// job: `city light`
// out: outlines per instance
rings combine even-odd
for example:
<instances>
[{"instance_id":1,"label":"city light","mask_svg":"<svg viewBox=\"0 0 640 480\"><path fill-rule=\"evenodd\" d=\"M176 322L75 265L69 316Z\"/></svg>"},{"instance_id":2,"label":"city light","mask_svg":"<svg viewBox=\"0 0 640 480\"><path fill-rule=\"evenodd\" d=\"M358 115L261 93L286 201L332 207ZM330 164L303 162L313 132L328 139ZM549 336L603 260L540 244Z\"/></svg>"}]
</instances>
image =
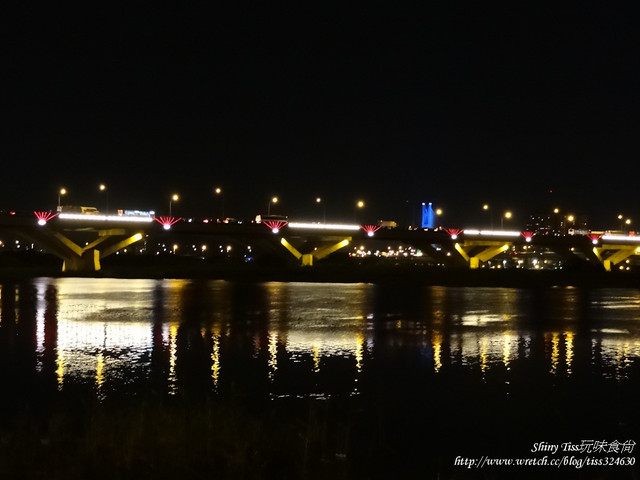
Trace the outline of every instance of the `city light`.
<instances>
[{"instance_id":1,"label":"city light","mask_svg":"<svg viewBox=\"0 0 640 480\"><path fill-rule=\"evenodd\" d=\"M225 211L224 196L223 191L221 187L216 187L214 191L216 195L220 197L221 201L221 219L225 219Z\"/></svg>"},{"instance_id":2,"label":"city light","mask_svg":"<svg viewBox=\"0 0 640 480\"><path fill-rule=\"evenodd\" d=\"M41 211L34 211L34 215L37 217L38 221L37 223L42 226L44 225L50 220L58 215L58 213L45 212Z\"/></svg>"},{"instance_id":3,"label":"city light","mask_svg":"<svg viewBox=\"0 0 640 480\"><path fill-rule=\"evenodd\" d=\"M283 227L287 225L288 221L263 221L265 222L261 222L270 229L271 229L274 234L277 234Z\"/></svg>"},{"instance_id":4,"label":"city light","mask_svg":"<svg viewBox=\"0 0 640 480\"><path fill-rule=\"evenodd\" d=\"M591 240L594 245L598 244L599 240L601 239L603 235L601 234L590 234L586 236Z\"/></svg>"},{"instance_id":5,"label":"city light","mask_svg":"<svg viewBox=\"0 0 640 480\"><path fill-rule=\"evenodd\" d=\"M525 239L525 241L529 243L531 242L533 237L535 234L535 232L527 231L523 232L521 234Z\"/></svg>"},{"instance_id":6,"label":"city light","mask_svg":"<svg viewBox=\"0 0 640 480\"><path fill-rule=\"evenodd\" d=\"M66 188L62 187L58 192L58 196L57 211L60 212L61 210L61 197L67 194L67 192Z\"/></svg>"},{"instance_id":7,"label":"city light","mask_svg":"<svg viewBox=\"0 0 640 480\"><path fill-rule=\"evenodd\" d=\"M178 194L173 194L170 199L169 204L169 214L170 218L172 214L172 203L178 201L180 197L179 196Z\"/></svg>"},{"instance_id":8,"label":"city light","mask_svg":"<svg viewBox=\"0 0 640 480\"><path fill-rule=\"evenodd\" d=\"M445 228L444 230L450 235L453 240L457 239L460 234L463 233L463 229L453 228Z\"/></svg>"},{"instance_id":9,"label":"city light","mask_svg":"<svg viewBox=\"0 0 640 480\"><path fill-rule=\"evenodd\" d=\"M181 220L181 218L168 217L164 217L163 216L159 217L153 217L153 221L154 220L161 224L165 230L169 230L174 224Z\"/></svg>"},{"instance_id":10,"label":"city light","mask_svg":"<svg viewBox=\"0 0 640 480\"><path fill-rule=\"evenodd\" d=\"M373 237L376 231L378 231L381 227L382 226L370 225L365 225L360 227L366 232L369 237Z\"/></svg>"},{"instance_id":11,"label":"city light","mask_svg":"<svg viewBox=\"0 0 640 480\"><path fill-rule=\"evenodd\" d=\"M106 185L103 183L99 185L99 191L105 193L105 212L108 212L109 208L108 191Z\"/></svg>"},{"instance_id":12,"label":"city light","mask_svg":"<svg viewBox=\"0 0 640 480\"><path fill-rule=\"evenodd\" d=\"M279 198L277 196L273 196L270 200L268 204L267 215L270 215L271 213L271 205L274 204L274 205L278 203L279 202Z\"/></svg>"}]
</instances>

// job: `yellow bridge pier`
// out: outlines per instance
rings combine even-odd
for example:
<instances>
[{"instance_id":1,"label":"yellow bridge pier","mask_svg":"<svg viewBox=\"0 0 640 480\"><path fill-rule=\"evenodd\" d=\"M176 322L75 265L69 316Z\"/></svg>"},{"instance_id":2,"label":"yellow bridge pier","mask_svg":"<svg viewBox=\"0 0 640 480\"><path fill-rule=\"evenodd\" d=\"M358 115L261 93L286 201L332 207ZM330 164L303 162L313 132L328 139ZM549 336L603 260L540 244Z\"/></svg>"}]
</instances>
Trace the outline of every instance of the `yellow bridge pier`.
<instances>
[{"instance_id":1,"label":"yellow bridge pier","mask_svg":"<svg viewBox=\"0 0 640 480\"><path fill-rule=\"evenodd\" d=\"M345 238L336 243L325 243L322 247L316 248L311 253L302 253L283 237L282 236L280 243L296 258L300 260L302 266L313 266L314 260L318 260L323 258L346 246L351 242L352 238L350 237Z\"/></svg>"},{"instance_id":2,"label":"yellow bridge pier","mask_svg":"<svg viewBox=\"0 0 640 480\"><path fill-rule=\"evenodd\" d=\"M138 232L126 238L127 232L123 229L98 230L98 238L82 247L77 244L64 235L58 232L53 233L52 238L57 240L57 248L53 249L58 257L62 258L63 261L62 272L92 272L99 271L101 268L100 260L142 239L144 234ZM119 237L126 237L119 241L113 242ZM104 246L99 250L97 246Z\"/></svg>"},{"instance_id":3,"label":"yellow bridge pier","mask_svg":"<svg viewBox=\"0 0 640 480\"><path fill-rule=\"evenodd\" d=\"M480 262L485 262L506 251L510 248L511 244L503 242L479 241L465 241L464 245L460 243L455 243L454 248L466 261L471 269L478 269L480 265ZM479 252L471 255L471 251L476 249L478 246L484 248Z\"/></svg>"},{"instance_id":4,"label":"yellow bridge pier","mask_svg":"<svg viewBox=\"0 0 640 480\"><path fill-rule=\"evenodd\" d=\"M613 267L630 257L630 256L640 254L640 247L632 245L620 245L611 244L601 247L594 247L593 252L598 259L603 265L606 271L612 271ZM605 257L606 253L611 252L608 256Z\"/></svg>"}]
</instances>

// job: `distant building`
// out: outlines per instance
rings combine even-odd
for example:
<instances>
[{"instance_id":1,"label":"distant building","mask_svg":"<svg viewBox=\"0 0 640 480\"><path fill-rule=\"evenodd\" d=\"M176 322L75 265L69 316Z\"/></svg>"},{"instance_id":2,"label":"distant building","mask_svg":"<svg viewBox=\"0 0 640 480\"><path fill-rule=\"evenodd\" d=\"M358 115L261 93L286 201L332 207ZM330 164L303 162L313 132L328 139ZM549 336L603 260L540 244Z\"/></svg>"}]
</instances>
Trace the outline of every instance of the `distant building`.
<instances>
[{"instance_id":1,"label":"distant building","mask_svg":"<svg viewBox=\"0 0 640 480\"><path fill-rule=\"evenodd\" d=\"M421 227L430 229L434 228L435 224L435 213L431 202L427 203L429 204L422 203L422 214Z\"/></svg>"},{"instance_id":2,"label":"distant building","mask_svg":"<svg viewBox=\"0 0 640 480\"><path fill-rule=\"evenodd\" d=\"M559 213L535 213L530 215L525 230L534 232L540 235L565 235L575 233L588 232L588 217L584 214L577 214L563 215Z\"/></svg>"}]
</instances>

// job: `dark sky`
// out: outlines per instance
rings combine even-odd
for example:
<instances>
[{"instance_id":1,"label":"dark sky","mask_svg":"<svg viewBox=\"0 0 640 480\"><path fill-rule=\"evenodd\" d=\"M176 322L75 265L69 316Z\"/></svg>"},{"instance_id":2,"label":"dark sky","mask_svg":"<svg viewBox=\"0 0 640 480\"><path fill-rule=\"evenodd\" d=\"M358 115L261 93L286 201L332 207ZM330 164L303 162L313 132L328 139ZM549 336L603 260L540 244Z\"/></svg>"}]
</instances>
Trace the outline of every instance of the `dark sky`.
<instances>
[{"instance_id":1,"label":"dark sky","mask_svg":"<svg viewBox=\"0 0 640 480\"><path fill-rule=\"evenodd\" d=\"M520 220L532 211L558 206L567 211L587 213L595 227L613 225L618 212L640 220L637 184L640 122L639 9L632 2L594 6L595 2L346 2L342 5L320 2L300 2L295 6L267 2L153 2L142 8L130 2L86 2L82 5L46 7L26 0L3 9L0 209L54 209L61 185L70 190L65 203L104 206L97 184L107 183L110 207L152 209L166 213L171 192L182 195L174 213L185 215L214 215L219 207L213 189L223 187L226 214L246 219L266 210L270 196L279 195L278 213L301 217L314 215L315 196L324 198L329 219L353 220L355 200L364 199L369 218L409 221L421 202L432 202L445 210L444 223L468 226L482 215L481 205L488 201L496 216L509 207Z\"/></svg>"}]
</instances>

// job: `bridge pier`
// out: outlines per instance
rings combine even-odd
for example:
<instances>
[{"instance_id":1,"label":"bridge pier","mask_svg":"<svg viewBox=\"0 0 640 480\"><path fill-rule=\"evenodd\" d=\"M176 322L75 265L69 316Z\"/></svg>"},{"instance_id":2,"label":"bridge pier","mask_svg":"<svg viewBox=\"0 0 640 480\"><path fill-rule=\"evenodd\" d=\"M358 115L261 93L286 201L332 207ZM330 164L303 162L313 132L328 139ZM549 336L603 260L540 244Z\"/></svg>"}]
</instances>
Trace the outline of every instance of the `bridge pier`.
<instances>
[{"instance_id":1,"label":"bridge pier","mask_svg":"<svg viewBox=\"0 0 640 480\"><path fill-rule=\"evenodd\" d=\"M93 249L82 253L82 255L69 255L63 259L62 272L68 273L69 272L93 272L101 270L100 259L100 251Z\"/></svg>"},{"instance_id":2,"label":"bridge pier","mask_svg":"<svg viewBox=\"0 0 640 480\"><path fill-rule=\"evenodd\" d=\"M510 243L505 243L496 247L495 242L466 242L465 244L455 243L454 248L465 260L471 269L478 269L480 266L480 262L485 262L508 250L510 246ZM471 249L477 246L486 247L481 251L473 255L470 254Z\"/></svg>"},{"instance_id":3,"label":"bridge pier","mask_svg":"<svg viewBox=\"0 0 640 480\"><path fill-rule=\"evenodd\" d=\"M300 260L302 266L313 266L314 260L318 260L326 257L332 253L350 244L352 238L348 237L336 243L331 242L321 247L315 249L309 253L302 253L283 237L282 236L280 243L295 257Z\"/></svg>"},{"instance_id":4,"label":"bridge pier","mask_svg":"<svg viewBox=\"0 0 640 480\"><path fill-rule=\"evenodd\" d=\"M113 242L115 238L125 235L127 233L122 229L114 229L110 230L102 230L98 232L99 237L95 240L84 247L81 247L65 236L58 232L53 233L52 237L57 240L55 248L52 248L56 255L63 260L62 272L71 272L95 272L100 271L101 267L100 261L104 258L138 241L144 237L141 233L137 233L110 245L104 245L109 241ZM105 246L100 250L96 249L99 246Z\"/></svg>"},{"instance_id":5,"label":"bridge pier","mask_svg":"<svg viewBox=\"0 0 640 480\"><path fill-rule=\"evenodd\" d=\"M635 254L640 254L640 247L625 245L608 245L605 247L594 247L593 251L598 259L602 264L606 271L612 271L613 267ZM602 257L606 250L616 250L606 258Z\"/></svg>"}]
</instances>

